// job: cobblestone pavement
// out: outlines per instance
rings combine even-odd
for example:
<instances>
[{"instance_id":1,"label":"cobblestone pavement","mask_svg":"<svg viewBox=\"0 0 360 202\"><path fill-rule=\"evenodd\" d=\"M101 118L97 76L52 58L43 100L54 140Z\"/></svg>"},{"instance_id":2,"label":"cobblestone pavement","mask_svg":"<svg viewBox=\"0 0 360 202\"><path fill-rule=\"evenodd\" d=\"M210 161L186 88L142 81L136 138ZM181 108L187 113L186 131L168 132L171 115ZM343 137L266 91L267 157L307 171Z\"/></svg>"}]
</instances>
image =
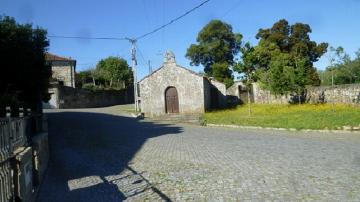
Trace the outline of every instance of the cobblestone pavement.
<instances>
[{"instance_id":1,"label":"cobblestone pavement","mask_svg":"<svg viewBox=\"0 0 360 202\"><path fill-rule=\"evenodd\" d=\"M163 124L137 120L129 117L104 114L98 109L95 114L92 110L71 111L48 113L51 150L51 160L48 172L39 194L38 201L202 201L360 201L360 134L307 133L279 131L214 128L208 128L197 126Z\"/></svg>"}]
</instances>

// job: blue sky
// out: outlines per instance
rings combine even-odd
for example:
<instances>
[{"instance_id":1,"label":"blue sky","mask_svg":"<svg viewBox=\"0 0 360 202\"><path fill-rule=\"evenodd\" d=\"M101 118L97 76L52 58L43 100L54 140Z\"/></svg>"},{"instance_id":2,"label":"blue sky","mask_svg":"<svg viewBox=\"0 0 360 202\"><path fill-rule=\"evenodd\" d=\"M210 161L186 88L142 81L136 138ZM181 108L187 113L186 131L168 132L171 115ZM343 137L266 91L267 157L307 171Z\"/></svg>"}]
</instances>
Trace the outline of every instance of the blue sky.
<instances>
[{"instance_id":1,"label":"blue sky","mask_svg":"<svg viewBox=\"0 0 360 202\"><path fill-rule=\"evenodd\" d=\"M257 43L255 36L259 28L267 28L280 19L285 18L291 23L300 22L309 24L312 29L311 39L317 42L327 42L332 46L343 46L347 52L353 56L355 51L360 47L360 0L261 0L212 0L199 9L164 29L143 39L138 41L138 79L148 74L148 60L152 61L151 66L155 69L161 65L163 60L162 52L169 49L175 52L177 63L196 71L201 71L203 67L190 67L189 60L185 59L186 50L190 44L196 41L197 34L211 19L220 19L232 25L234 31L243 34L245 40L249 41L253 44ZM30 22L37 26L47 29L49 35L83 36L88 37L135 37L143 34L157 27L182 14L186 11L202 2L204 0L104 0L100 1L78 0L0 0L0 14L12 16L20 23ZM89 40L71 39L60 39L50 38L50 44L49 51L60 56L72 57L77 60L77 70L83 70L95 66L99 60L108 56L119 56L128 60L130 65L130 44L126 41ZM328 62L324 55L321 60L314 65L320 69L324 69Z\"/></svg>"}]
</instances>

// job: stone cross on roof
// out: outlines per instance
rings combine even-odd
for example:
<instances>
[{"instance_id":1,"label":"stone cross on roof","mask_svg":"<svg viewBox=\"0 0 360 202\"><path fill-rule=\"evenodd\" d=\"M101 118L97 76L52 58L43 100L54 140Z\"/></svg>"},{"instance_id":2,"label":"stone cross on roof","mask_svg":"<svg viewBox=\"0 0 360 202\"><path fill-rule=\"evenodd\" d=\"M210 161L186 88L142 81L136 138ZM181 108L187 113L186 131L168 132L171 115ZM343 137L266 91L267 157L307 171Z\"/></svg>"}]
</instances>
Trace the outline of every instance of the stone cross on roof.
<instances>
[{"instance_id":1,"label":"stone cross on roof","mask_svg":"<svg viewBox=\"0 0 360 202\"><path fill-rule=\"evenodd\" d=\"M165 52L164 57L164 63L176 63L175 58L175 56L173 52L169 50Z\"/></svg>"}]
</instances>

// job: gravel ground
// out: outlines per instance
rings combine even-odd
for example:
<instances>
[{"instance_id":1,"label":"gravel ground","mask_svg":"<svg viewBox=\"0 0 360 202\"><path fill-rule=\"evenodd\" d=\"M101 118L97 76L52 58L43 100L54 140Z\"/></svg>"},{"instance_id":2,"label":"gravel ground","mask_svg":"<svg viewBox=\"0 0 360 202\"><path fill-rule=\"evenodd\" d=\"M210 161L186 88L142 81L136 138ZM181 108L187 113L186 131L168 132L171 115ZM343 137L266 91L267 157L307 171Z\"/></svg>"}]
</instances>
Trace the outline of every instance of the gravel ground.
<instances>
[{"instance_id":1,"label":"gravel ground","mask_svg":"<svg viewBox=\"0 0 360 202\"><path fill-rule=\"evenodd\" d=\"M247 129L209 128L189 125L156 123L138 120L119 112L113 113L110 108L99 108L95 109L69 110L51 110L47 112L49 120L49 136L51 156L48 172L38 196L38 201L204 201L360 201L360 134L337 134L327 133L278 131Z\"/></svg>"}]
</instances>

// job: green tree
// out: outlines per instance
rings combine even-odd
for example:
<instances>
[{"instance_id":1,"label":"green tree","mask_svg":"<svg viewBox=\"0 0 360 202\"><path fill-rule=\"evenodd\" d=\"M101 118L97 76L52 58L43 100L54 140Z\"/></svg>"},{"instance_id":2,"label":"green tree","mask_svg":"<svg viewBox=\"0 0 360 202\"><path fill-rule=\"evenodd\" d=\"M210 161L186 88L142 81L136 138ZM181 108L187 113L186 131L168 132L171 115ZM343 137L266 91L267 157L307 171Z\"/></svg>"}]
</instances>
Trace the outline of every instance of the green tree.
<instances>
[{"instance_id":1,"label":"green tree","mask_svg":"<svg viewBox=\"0 0 360 202\"><path fill-rule=\"evenodd\" d=\"M249 116L250 114L251 116L251 108L250 91L252 83L254 82L256 69L257 69L257 65L254 59L254 47L248 42L246 42L243 47L240 48L241 57L242 59L241 60L236 62L233 68L234 70L235 71L241 74L241 78L247 89L248 97Z\"/></svg>"},{"instance_id":2,"label":"green tree","mask_svg":"<svg viewBox=\"0 0 360 202\"><path fill-rule=\"evenodd\" d=\"M99 78L105 80L109 86L111 88L112 88L114 83L116 83L119 87L124 88L131 84L133 79L132 72L126 60L123 59L118 57L114 57L110 56L109 58L103 59L99 61L96 67L96 71Z\"/></svg>"},{"instance_id":3,"label":"green tree","mask_svg":"<svg viewBox=\"0 0 360 202\"><path fill-rule=\"evenodd\" d=\"M297 92L299 97L303 93L306 85L320 85L320 80L317 72L313 64L315 62L326 52L328 44L324 43L317 44L316 42L311 40L309 35L312 31L309 25L301 23L297 23L290 25L286 20L282 19L274 24L271 28L265 29L260 29L256 37L259 41L258 45L255 47L251 57L257 68L257 78L266 87L276 94L285 94L291 92ZM283 76L275 75L276 72ZM279 67L276 65L284 65L283 67ZM278 76L280 80L274 79Z\"/></svg>"},{"instance_id":4,"label":"green tree","mask_svg":"<svg viewBox=\"0 0 360 202\"><path fill-rule=\"evenodd\" d=\"M45 51L49 44L46 36L47 34L46 30L39 28L33 28L31 24L18 24L15 19L7 16L0 16L0 53L1 57L0 64L1 71L0 78L0 99L3 97L13 96L18 100L25 103L34 110L41 111L41 101L47 101L49 98L48 90L49 84L49 80L51 76L51 67L45 64Z\"/></svg>"},{"instance_id":5,"label":"green tree","mask_svg":"<svg viewBox=\"0 0 360 202\"><path fill-rule=\"evenodd\" d=\"M220 81L226 83L227 87L233 84L233 79L231 67L233 66L234 62L234 57L239 51L241 43L242 35L237 33L233 33L231 25L228 24L219 20L211 20L199 33L197 39L197 44L191 44L187 50L186 57L191 60L191 65L198 65L202 64L204 67L204 71L207 76L211 76Z\"/></svg>"},{"instance_id":6,"label":"green tree","mask_svg":"<svg viewBox=\"0 0 360 202\"><path fill-rule=\"evenodd\" d=\"M82 88L84 84L93 83L94 86L95 84L95 77L94 79L93 74L94 70L92 69L86 69L88 70L81 71L76 73L75 80L76 78L76 87L81 88Z\"/></svg>"},{"instance_id":7,"label":"green tree","mask_svg":"<svg viewBox=\"0 0 360 202\"><path fill-rule=\"evenodd\" d=\"M291 57L289 54L285 53L280 53L280 54L272 59L269 65L269 70L267 75L268 79L268 89L276 95L282 95L295 89L295 83L296 77L295 70L292 65L290 57Z\"/></svg>"},{"instance_id":8,"label":"green tree","mask_svg":"<svg viewBox=\"0 0 360 202\"><path fill-rule=\"evenodd\" d=\"M321 78L322 82L322 85L332 85L332 79L334 80L333 83L336 85L343 84L360 83L360 49L355 53L356 57L353 59L346 53L343 47L340 46L336 48L330 46L328 55L329 59L329 65L325 71L320 71Z\"/></svg>"}]
</instances>

